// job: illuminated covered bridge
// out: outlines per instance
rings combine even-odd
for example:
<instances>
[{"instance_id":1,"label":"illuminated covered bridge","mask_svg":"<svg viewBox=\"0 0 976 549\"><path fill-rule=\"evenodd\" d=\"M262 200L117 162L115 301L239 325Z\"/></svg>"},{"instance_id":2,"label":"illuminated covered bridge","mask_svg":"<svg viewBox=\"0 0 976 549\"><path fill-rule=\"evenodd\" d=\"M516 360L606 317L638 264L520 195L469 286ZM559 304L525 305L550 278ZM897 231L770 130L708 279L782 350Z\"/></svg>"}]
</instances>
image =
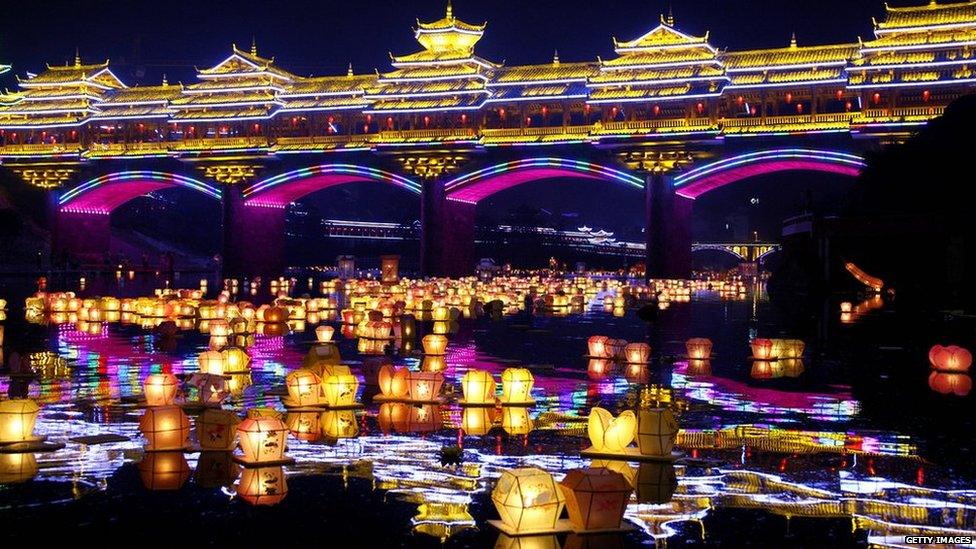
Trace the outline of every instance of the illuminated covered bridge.
<instances>
[{"instance_id":1,"label":"illuminated covered bridge","mask_svg":"<svg viewBox=\"0 0 976 549\"><path fill-rule=\"evenodd\" d=\"M426 274L463 274L473 269L473 218L475 205L492 194L537 180L571 178L623 186L642 193L647 206L648 274L667 277L686 274L690 263L689 217L694 199L717 188L760 175L800 169L855 177L864 166L863 153L881 142L902 140L976 86L972 60L976 34L976 2L894 8L886 6L870 40L828 45L801 45L795 38L779 48L733 52L714 47L706 33L686 33L669 14L633 40L612 40L613 53L585 61L551 60L540 64L513 66L482 58L475 50L487 28L457 19L450 5L443 17L413 29L418 46L415 52L394 55L385 72L302 77L257 50L233 47L225 59L198 72L195 83L130 86L115 75L109 62L51 65L19 80L19 90L0 95L0 168L26 184L49 190L57 207L56 248L81 256L105 247L110 212L134 197L169 187L202 193L220 204L226 235L224 253L230 273L280 271L284 213L289 204L320 190L357 181L389 186L405 200L422 201L422 261Z\"/></svg>"}]
</instances>

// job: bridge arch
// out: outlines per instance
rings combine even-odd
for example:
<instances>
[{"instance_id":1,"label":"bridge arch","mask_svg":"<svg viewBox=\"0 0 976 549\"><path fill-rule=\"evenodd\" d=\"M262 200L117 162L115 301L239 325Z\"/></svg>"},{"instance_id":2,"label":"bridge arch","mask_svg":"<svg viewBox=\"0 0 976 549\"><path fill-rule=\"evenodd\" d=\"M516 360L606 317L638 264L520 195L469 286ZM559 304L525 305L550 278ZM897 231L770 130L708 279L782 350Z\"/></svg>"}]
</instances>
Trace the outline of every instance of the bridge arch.
<instances>
[{"instance_id":1,"label":"bridge arch","mask_svg":"<svg viewBox=\"0 0 976 549\"><path fill-rule=\"evenodd\" d=\"M246 205L279 208L285 208L289 204L313 192L348 183L373 181L390 184L418 195L422 192L420 184L407 178L381 169L349 164L323 164L294 170L270 177L245 188L242 193Z\"/></svg>"},{"instance_id":2,"label":"bridge arch","mask_svg":"<svg viewBox=\"0 0 976 549\"><path fill-rule=\"evenodd\" d=\"M780 250L781 246L771 243L756 244L748 243L694 243L691 248L692 253L710 251L722 253L729 256L742 261L755 261L762 262L770 255Z\"/></svg>"},{"instance_id":3,"label":"bridge arch","mask_svg":"<svg viewBox=\"0 0 976 549\"><path fill-rule=\"evenodd\" d=\"M222 193L220 188L192 178L172 173L152 171L126 171L108 174L92 179L68 191L59 197L58 202L59 209L63 212L68 213L107 215L126 202L150 192L168 188L185 188L202 193L217 200L221 199Z\"/></svg>"},{"instance_id":4,"label":"bridge arch","mask_svg":"<svg viewBox=\"0 0 976 549\"><path fill-rule=\"evenodd\" d=\"M700 166L674 177L674 185L676 193L687 198L694 199L710 191L747 178L781 171L804 170L838 174L853 177L858 176L866 165L863 157L853 154L835 151L815 149L783 148L747 153L723 159Z\"/></svg>"},{"instance_id":5,"label":"bridge arch","mask_svg":"<svg viewBox=\"0 0 976 549\"><path fill-rule=\"evenodd\" d=\"M562 177L579 178L617 182L640 190L644 190L644 181L639 177L613 168L584 161L559 158L532 158L496 164L456 178L446 183L444 188L447 198L454 201L474 204L500 191L533 181Z\"/></svg>"}]
</instances>

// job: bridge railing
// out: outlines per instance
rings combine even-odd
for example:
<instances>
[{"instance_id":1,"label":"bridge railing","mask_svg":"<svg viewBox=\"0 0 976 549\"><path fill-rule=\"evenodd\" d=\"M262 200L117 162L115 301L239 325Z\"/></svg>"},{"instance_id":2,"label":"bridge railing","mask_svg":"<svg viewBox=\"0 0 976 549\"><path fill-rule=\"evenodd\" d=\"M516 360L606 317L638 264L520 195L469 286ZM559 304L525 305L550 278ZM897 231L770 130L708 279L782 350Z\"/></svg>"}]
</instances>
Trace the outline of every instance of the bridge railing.
<instances>
[{"instance_id":1,"label":"bridge railing","mask_svg":"<svg viewBox=\"0 0 976 549\"><path fill-rule=\"evenodd\" d=\"M265 147L269 146L269 142L268 138L261 136L255 136L253 137L236 137L214 138L187 139L180 141L169 142L172 150L197 150L220 149L244 149Z\"/></svg>"},{"instance_id":2,"label":"bridge railing","mask_svg":"<svg viewBox=\"0 0 976 549\"><path fill-rule=\"evenodd\" d=\"M858 113L830 113L807 115L796 115L738 118L728 118L720 120L723 128L753 128L768 127L814 125L837 124L848 124Z\"/></svg>"},{"instance_id":3,"label":"bridge railing","mask_svg":"<svg viewBox=\"0 0 976 549\"><path fill-rule=\"evenodd\" d=\"M596 129L597 133L623 133L631 131L652 131L672 129L704 129L714 126L713 121L709 118L692 118L660 119L636 121L622 121L602 123L602 127Z\"/></svg>"},{"instance_id":4,"label":"bridge railing","mask_svg":"<svg viewBox=\"0 0 976 549\"><path fill-rule=\"evenodd\" d=\"M378 142L403 142L429 140L475 139L477 137L476 130L471 128L454 128L450 129L399 130L387 130L379 132L374 139Z\"/></svg>"},{"instance_id":5,"label":"bridge railing","mask_svg":"<svg viewBox=\"0 0 976 549\"><path fill-rule=\"evenodd\" d=\"M891 120L925 120L943 115L946 107L940 106L919 106L915 107L888 108L874 109L866 109L857 119L857 121L866 120L880 120L884 121Z\"/></svg>"},{"instance_id":6,"label":"bridge railing","mask_svg":"<svg viewBox=\"0 0 976 549\"><path fill-rule=\"evenodd\" d=\"M29 143L27 144L10 144L0 146L0 154L5 155L54 155L81 151L84 147L79 143Z\"/></svg>"},{"instance_id":7,"label":"bridge railing","mask_svg":"<svg viewBox=\"0 0 976 549\"><path fill-rule=\"evenodd\" d=\"M90 156L107 156L159 152L164 152L169 150L171 143L163 141L164 142L131 142L109 143L92 143L88 148Z\"/></svg>"}]
</instances>

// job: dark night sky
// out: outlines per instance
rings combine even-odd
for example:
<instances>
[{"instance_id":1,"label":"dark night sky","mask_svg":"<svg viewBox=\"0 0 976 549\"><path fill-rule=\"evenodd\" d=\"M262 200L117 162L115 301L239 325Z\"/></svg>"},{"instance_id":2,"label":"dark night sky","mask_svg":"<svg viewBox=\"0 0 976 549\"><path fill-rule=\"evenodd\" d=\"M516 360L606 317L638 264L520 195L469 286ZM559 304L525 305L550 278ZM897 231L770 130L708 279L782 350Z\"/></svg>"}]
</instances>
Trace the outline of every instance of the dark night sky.
<instances>
[{"instance_id":1,"label":"dark night sky","mask_svg":"<svg viewBox=\"0 0 976 549\"><path fill-rule=\"evenodd\" d=\"M388 52L409 53L417 48L410 31L417 17L431 21L442 16L446 0L403 1L361 0L284 0L272 2L253 0L70 1L64 0L28 1L0 0L0 61L13 64L17 73L40 70L45 62L64 63L79 46L86 62L111 58L119 76L129 84L157 82L164 71L173 80L193 81L193 66L209 67L227 55L231 41L245 48L255 35L261 54L275 56L280 65L299 74L344 73L347 62L353 62L358 71L389 70ZM678 27L696 35L710 29L713 46L733 49L784 46L794 30L802 44L854 41L871 33L871 16L880 17L884 10L881 0L609 0L593 1L523 0L455 0L455 15L471 23L489 21L488 31L476 50L491 61L519 64L549 61L557 48L563 61L592 60L598 55L612 56L611 35L630 40L655 26L659 14L672 4ZM891 5L914 5L928 0L891 0Z\"/></svg>"}]
</instances>

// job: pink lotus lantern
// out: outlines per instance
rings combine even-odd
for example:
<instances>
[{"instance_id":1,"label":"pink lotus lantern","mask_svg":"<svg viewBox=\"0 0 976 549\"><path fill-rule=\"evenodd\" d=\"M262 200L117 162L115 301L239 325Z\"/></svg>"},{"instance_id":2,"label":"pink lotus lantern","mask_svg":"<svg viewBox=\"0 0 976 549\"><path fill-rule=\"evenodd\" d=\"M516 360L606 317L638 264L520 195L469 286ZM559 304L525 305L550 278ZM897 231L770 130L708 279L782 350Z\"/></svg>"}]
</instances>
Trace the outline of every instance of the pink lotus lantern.
<instances>
[{"instance_id":1,"label":"pink lotus lantern","mask_svg":"<svg viewBox=\"0 0 976 549\"><path fill-rule=\"evenodd\" d=\"M930 350L928 356L932 369L945 372L965 373L970 369L972 362L972 354L965 348L953 345L948 346L934 345Z\"/></svg>"}]
</instances>

